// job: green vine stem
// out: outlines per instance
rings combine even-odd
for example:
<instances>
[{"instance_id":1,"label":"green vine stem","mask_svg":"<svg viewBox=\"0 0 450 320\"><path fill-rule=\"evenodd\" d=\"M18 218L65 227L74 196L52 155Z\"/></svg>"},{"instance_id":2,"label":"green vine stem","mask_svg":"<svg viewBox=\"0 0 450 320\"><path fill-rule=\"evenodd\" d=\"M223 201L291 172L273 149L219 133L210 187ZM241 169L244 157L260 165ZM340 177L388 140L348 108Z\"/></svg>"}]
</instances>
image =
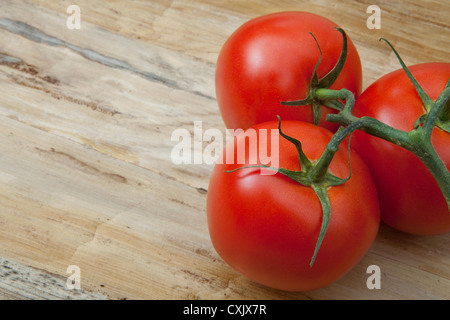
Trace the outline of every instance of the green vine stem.
<instances>
[{"instance_id":1,"label":"green vine stem","mask_svg":"<svg viewBox=\"0 0 450 320\"><path fill-rule=\"evenodd\" d=\"M323 165L317 165L314 170L325 170L331 160L333 153L346 136L354 131L359 129L370 134L391 142L408 150L415 154L426 166L433 176L438 184L447 202L448 207L450 208L450 173L432 145L431 140L432 131L439 116L450 100L450 88L446 88L435 102L431 106L424 123L423 126L418 126L409 132L404 131L393 128L371 117L363 117L359 118L351 114L354 100L348 100L343 109L337 114L329 114L326 121L338 123L342 125L333 137L323 155L318 161L323 163ZM327 89L319 89L315 92L319 99L336 99L340 99L351 94L348 90L342 89L338 91Z\"/></svg>"},{"instance_id":2,"label":"green vine stem","mask_svg":"<svg viewBox=\"0 0 450 320\"><path fill-rule=\"evenodd\" d=\"M337 114L327 114L327 121L337 123L341 126L332 139L321 157L309 173L318 181L324 176L333 157L340 143L350 134L359 129L369 134L383 139L410 151L416 155L426 166L437 182L450 210L450 173L432 145L431 136L435 126L449 133L450 103L450 78L444 90L436 101L432 101L421 87L407 67L396 50L386 39L381 38L388 44L395 54L403 69L414 86L427 112L417 120L414 129L409 132L396 129L370 117L356 117L352 113L355 102L355 96L348 89L334 90L322 87L315 88L310 92L309 99L321 104L338 110ZM343 33L343 47L340 60L345 62L346 48L346 37L342 30L338 30ZM282 102L283 105L299 105L297 100L289 102ZM346 101L344 105L341 101Z\"/></svg>"}]
</instances>

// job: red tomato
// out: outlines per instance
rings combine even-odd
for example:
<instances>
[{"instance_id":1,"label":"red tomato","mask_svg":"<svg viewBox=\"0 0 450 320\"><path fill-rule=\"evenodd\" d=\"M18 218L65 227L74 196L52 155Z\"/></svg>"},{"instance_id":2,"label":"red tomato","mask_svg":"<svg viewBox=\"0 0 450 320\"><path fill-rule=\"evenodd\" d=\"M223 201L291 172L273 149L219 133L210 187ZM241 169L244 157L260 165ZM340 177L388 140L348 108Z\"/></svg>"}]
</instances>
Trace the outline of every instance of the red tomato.
<instances>
[{"instance_id":1,"label":"red tomato","mask_svg":"<svg viewBox=\"0 0 450 320\"><path fill-rule=\"evenodd\" d=\"M263 175L260 168L247 168L231 172L226 171L251 165L249 154L250 139L246 137L251 129L259 139L264 130L276 129L278 125L277 120L257 125L236 137L234 142L227 145L222 156L222 164L217 163L211 176L207 199L207 214L209 230L213 245L220 256L234 268L252 280L274 288L291 291L306 291L320 288L330 284L348 272L366 253L375 239L379 225L379 211L375 187L368 169L356 153L351 152L352 178L342 185L328 188L331 210L331 215L328 229L313 265L309 266L322 224L322 207L312 188L303 186L281 174ZM284 133L301 141L306 155L311 161L318 159L333 134L325 129L305 122L295 121L282 121L282 129ZM270 165L278 163L279 167L291 170L300 170L300 164L295 146L283 138L279 139L279 150L271 150L272 142L269 132L258 144L254 152L265 154L266 150L272 151L272 163L263 163ZM349 177L348 149L342 144L332 161L330 168L331 173L342 178ZM245 150L246 158L245 163L237 165L236 156L239 150ZM234 163L227 163L226 154L234 154Z\"/></svg>"},{"instance_id":2,"label":"red tomato","mask_svg":"<svg viewBox=\"0 0 450 320\"><path fill-rule=\"evenodd\" d=\"M424 165L414 154L391 143L369 135L363 132L355 132L352 144L370 168L376 184L379 196L382 220L391 227L409 233L420 235L433 235L445 233L450 231L450 213L445 200L435 180ZM353 114L359 117L369 116L377 119L397 129L408 131L412 130L416 121L425 111L420 98L413 85L404 71L400 69L384 76L367 88L356 102ZM429 97L434 101L444 89L450 77L450 63L428 63L408 67L412 73ZM432 143L446 167L450 169L450 134L435 127L432 136Z\"/></svg>"},{"instance_id":3,"label":"red tomato","mask_svg":"<svg viewBox=\"0 0 450 320\"><path fill-rule=\"evenodd\" d=\"M282 12L267 15L249 21L236 30L225 43L219 55L216 68L216 94L219 108L228 129L246 129L258 123L276 120L277 114L284 120L292 119L313 122L312 108L308 106L281 106L281 102L307 98L311 78L320 53L316 43L309 32L313 33L317 40L323 53L323 58L317 72L320 79L336 66L341 52L343 39L341 33L334 28L338 25L325 18L308 12ZM353 43L348 38L348 56L341 74L330 88L335 89L347 88L357 96L362 92L362 69L359 55ZM321 125L333 131L337 129L337 125L325 121L326 115L331 109L322 106L322 120Z\"/></svg>"}]
</instances>

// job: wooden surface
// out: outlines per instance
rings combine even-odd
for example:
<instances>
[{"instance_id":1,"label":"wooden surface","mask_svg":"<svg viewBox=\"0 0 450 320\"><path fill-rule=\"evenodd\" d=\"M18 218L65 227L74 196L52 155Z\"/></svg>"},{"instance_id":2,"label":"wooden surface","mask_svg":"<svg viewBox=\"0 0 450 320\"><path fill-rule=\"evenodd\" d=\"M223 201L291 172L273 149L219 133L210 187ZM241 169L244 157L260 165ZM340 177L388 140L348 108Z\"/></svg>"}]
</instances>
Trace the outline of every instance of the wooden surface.
<instances>
[{"instance_id":1,"label":"wooden surface","mask_svg":"<svg viewBox=\"0 0 450 320\"><path fill-rule=\"evenodd\" d=\"M320 14L334 21L347 31L360 53L363 65L365 87L380 76L400 66L388 47L377 39L382 36L390 40L408 64L436 61L450 62L450 4L449 0L375 1L382 11L381 30L370 30L366 27L368 1L293 1L286 0L236 1L196 0L98 1L0 0L0 299L374 299L450 299L450 234L431 237L419 237L402 234L383 225L371 250L351 272L327 288L307 293L288 293L265 288L239 275L221 260L212 247L207 230L205 207L211 165L176 165L171 162L172 132L181 127L193 132L194 121L203 121L203 130L216 127L226 133L215 102L214 81L215 62L222 44L235 29L249 19L267 13L288 10L304 10ZM66 27L67 7L74 3L81 7L81 30L70 30ZM82 290L70 290L65 287L68 265L80 266ZM371 264L381 267L381 290L369 290L366 285L367 269Z\"/></svg>"}]
</instances>

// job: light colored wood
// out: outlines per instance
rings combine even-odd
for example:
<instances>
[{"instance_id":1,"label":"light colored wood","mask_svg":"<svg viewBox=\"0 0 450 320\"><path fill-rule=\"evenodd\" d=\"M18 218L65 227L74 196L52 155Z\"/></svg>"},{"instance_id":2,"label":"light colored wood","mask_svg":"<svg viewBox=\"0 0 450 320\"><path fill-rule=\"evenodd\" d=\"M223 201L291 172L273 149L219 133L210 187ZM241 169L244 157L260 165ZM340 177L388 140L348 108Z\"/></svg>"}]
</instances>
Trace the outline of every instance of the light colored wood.
<instances>
[{"instance_id":1,"label":"light colored wood","mask_svg":"<svg viewBox=\"0 0 450 320\"><path fill-rule=\"evenodd\" d=\"M55 275L2 258L0 258L0 277L2 281L0 283L0 299L3 300L104 300L105 296L98 293L92 293L77 287L69 288L67 285L67 278L57 275Z\"/></svg>"},{"instance_id":2,"label":"light colored wood","mask_svg":"<svg viewBox=\"0 0 450 320\"><path fill-rule=\"evenodd\" d=\"M70 298L50 287L46 293L36 293L40 275L48 274L64 284L68 265L80 266L84 299L137 299L450 299L450 234L432 237L418 237L402 234L383 226L371 250L351 272L327 288L308 293L287 293L263 287L239 275L221 260L212 247L207 229L205 207L211 165L176 165L171 162L172 132L180 127L193 132L194 121L202 121L204 130L214 128L225 131L215 100L214 83L215 62L221 45L236 28L249 19L266 13L288 10L306 10L328 17L346 30L360 52L364 73L364 88L380 76L400 67L390 49L377 39L384 36L393 43L408 64L435 61L449 61L450 44L449 1L376 1L382 10L382 30L369 30L366 26L368 1L218 1L214 0L100 1L80 0L82 30L68 30L66 25L68 1L20 0L0 0L0 194L0 269L6 262L25 280L23 286L14 286L6 277L1 276L0 299L35 299ZM366 289L367 269L371 265L381 266L383 287L379 290Z\"/></svg>"}]
</instances>

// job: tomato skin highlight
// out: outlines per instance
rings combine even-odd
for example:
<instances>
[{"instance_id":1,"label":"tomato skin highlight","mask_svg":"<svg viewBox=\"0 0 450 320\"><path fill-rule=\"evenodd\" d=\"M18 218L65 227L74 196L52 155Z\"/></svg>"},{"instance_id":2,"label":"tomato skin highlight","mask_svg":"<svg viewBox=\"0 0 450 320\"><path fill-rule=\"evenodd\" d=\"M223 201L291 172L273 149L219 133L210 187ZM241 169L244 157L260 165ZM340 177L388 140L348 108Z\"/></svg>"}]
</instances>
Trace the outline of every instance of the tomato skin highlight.
<instances>
[{"instance_id":1,"label":"tomato skin highlight","mask_svg":"<svg viewBox=\"0 0 450 320\"><path fill-rule=\"evenodd\" d=\"M275 120L277 115L286 120L313 121L312 107L308 106L282 106L280 102L304 99L307 95L314 68L320 57L319 49L310 32L314 34L323 52L323 57L317 72L320 79L326 75L337 64L342 48L342 35L334 28L338 25L325 18L311 13L294 11L270 14L250 20L235 31L223 45L217 61L215 79L216 95L220 111L226 127L230 129L246 129L258 123ZM362 91L362 69L359 55L352 41L348 37L348 56L342 72L330 89L348 88L357 98ZM320 125L335 132L339 126L325 121L326 114L334 111L326 107L322 107L322 120Z\"/></svg>"},{"instance_id":2,"label":"tomato skin highlight","mask_svg":"<svg viewBox=\"0 0 450 320\"><path fill-rule=\"evenodd\" d=\"M382 221L393 228L408 233L418 235L439 235L450 231L450 213L444 197L436 181L426 167L414 154L391 143L362 132L355 132L352 145L362 157L371 171L378 190ZM422 102L413 85L407 77L404 71L400 69L387 74L376 81L364 91L356 102L353 114L359 117L368 116L375 118L397 129L408 131L413 130L415 121L425 112ZM450 63L425 63L408 67L416 79L430 98L434 101L444 89L450 77ZM448 169L450 169L450 134L440 129L435 127L432 134L432 144Z\"/></svg>"},{"instance_id":3,"label":"tomato skin highlight","mask_svg":"<svg viewBox=\"0 0 450 320\"><path fill-rule=\"evenodd\" d=\"M303 186L279 173L271 175L261 175L261 168L247 168L231 172L224 172L249 165L249 146L242 134L235 138L235 142L227 145L222 156L223 162L216 165L211 176L207 199L207 214L209 231L213 245L222 259L238 271L254 281L273 288L289 291L309 291L327 286L341 277L357 264L370 248L377 234L380 220L378 202L374 184L367 168L355 151L351 152L352 178L341 186L328 188L331 210L330 224L313 266L309 265L321 227L322 219L322 207L312 188ZM305 153L310 160L317 160L333 134L327 130L301 121L282 121L283 132L301 141ZM300 170L296 148L289 142L280 137L279 142L279 152L275 154L280 167L290 170ZM349 176L347 149L343 143L331 163L330 172L344 179ZM226 163L225 156L229 151L237 155L237 149L242 147L245 142L246 164ZM274 121L260 124L253 127L259 135L259 129L276 129L279 122ZM257 145L259 149L268 147L263 142ZM268 137L267 143L270 151L270 141Z\"/></svg>"}]
</instances>

